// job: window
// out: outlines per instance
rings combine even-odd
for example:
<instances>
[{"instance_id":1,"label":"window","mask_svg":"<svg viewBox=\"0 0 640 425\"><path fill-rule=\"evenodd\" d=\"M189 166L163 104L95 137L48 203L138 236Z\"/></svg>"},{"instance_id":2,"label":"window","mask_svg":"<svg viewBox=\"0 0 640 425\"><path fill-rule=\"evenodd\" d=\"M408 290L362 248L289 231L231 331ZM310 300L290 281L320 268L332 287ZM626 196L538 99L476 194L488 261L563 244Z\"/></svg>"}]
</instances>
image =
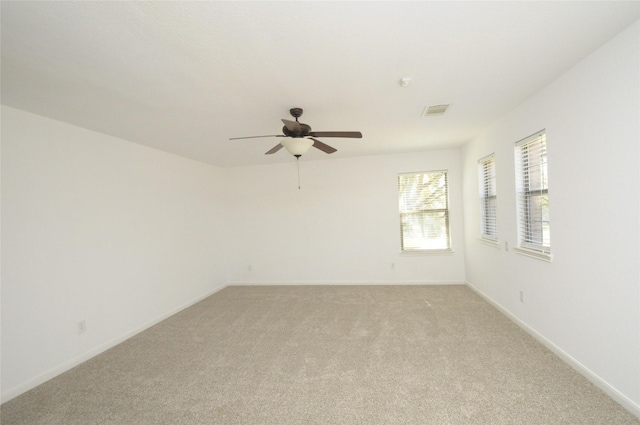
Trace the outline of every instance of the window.
<instances>
[{"instance_id":1,"label":"window","mask_svg":"<svg viewBox=\"0 0 640 425\"><path fill-rule=\"evenodd\" d=\"M478 161L479 175L479 183L481 215L481 238L497 242L497 198L496 185L495 162L495 156L492 154Z\"/></svg>"},{"instance_id":2,"label":"window","mask_svg":"<svg viewBox=\"0 0 640 425\"><path fill-rule=\"evenodd\" d=\"M401 229L401 245L402 251L425 251L450 250L449 212L448 205L448 184L447 171L434 171L432 172L402 174L398 175L399 202Z\"/></svg>"},{"instance_id":3,"label":"window","mask_svg":"<svg viewBox=\"0 0 640 425\"><path fill-rule=\"evenodd\" d=\"M518 225L519 247L528 251L538 257L550 259L550 232L548 186L546 134L543 130L516 143L515 151L516 171L516 182L518 217Z\"/></svg>"}]
</instances>

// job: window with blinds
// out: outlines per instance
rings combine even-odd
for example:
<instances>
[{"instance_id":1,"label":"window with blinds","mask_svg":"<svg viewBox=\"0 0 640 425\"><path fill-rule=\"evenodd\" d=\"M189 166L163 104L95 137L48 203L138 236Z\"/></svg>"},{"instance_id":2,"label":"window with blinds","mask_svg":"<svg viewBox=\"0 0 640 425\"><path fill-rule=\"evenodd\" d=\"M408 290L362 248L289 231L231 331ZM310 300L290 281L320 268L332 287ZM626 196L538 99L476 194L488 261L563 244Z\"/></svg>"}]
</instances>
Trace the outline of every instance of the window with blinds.
<instances>
[{"instance_id":1,"label":"window with blinds","mask_svg":"<svg viewBox=\"0 0 640 425\"><path fill-rule=\"evenodd\" d=\"M515 150L516 172L516 182L518 217L519 246L528 250L533 250L549 258L551 253L548 187L547 152L545 131L541 131L516 143Z\"/></svg>"},{"instance_id":2,"label":"window with blinds","mask_svg":"<svg viewBox=\"0 0 640 425\"><path fill-rule=\"evenodd\" d=\"M478 161L479 181L479 188L481 216L481 238L496 242L498 241L497 228L497 196L496 185L495 158L494 153Z\"/></svg>"},{"instance_id":3,"label":"window with blinds","mask_svg":"<svg viewBox=\"0 0 640 425\"><path fill-rule=\"evenodd\" d=\"M448 178L447 171L433 171L433 172L398 174L399 205L401 228L401 251L423 251L450 250L449 208L448 199Z\"/></svg>"}]
</instances>

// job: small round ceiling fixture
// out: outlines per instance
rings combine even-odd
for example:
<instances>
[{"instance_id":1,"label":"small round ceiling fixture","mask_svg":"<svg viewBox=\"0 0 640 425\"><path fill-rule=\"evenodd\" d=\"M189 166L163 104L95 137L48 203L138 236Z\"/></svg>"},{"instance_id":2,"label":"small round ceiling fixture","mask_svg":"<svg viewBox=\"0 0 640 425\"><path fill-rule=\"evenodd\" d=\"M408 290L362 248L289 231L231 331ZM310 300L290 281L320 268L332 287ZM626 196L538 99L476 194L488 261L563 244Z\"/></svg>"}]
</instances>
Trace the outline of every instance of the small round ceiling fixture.
<instances>
[{"instance_id":1,"label":"small round ceiling fixture","mask_svg":"<svg viewBox=\"0 0 640 425\"><path fill-rule=\"evenodd\" d=\"M411 79L411 77L403 77L400 81L400 85L403 87L407 87L410 83Z\"/></svg>"}]
</instances>

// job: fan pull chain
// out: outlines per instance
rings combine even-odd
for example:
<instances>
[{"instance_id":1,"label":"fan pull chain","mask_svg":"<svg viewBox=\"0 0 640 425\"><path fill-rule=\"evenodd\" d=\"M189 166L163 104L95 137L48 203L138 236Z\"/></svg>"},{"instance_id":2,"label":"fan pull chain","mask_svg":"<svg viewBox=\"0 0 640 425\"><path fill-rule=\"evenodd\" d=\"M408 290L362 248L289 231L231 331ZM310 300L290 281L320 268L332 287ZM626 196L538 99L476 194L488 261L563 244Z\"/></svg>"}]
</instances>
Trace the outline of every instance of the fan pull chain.
<instances>
[{"instance_id":1,"label":"fan pull chain","mask_svg":"<svg viewBox=\"0 0 640 425\"><path fill-rule=\"evenodd\" d=\"M296 155L297 168L298 180L298 187L299 191L301 189L300 182L300 176L299 159L300 155Z\"/></svg>"}]
</instances>

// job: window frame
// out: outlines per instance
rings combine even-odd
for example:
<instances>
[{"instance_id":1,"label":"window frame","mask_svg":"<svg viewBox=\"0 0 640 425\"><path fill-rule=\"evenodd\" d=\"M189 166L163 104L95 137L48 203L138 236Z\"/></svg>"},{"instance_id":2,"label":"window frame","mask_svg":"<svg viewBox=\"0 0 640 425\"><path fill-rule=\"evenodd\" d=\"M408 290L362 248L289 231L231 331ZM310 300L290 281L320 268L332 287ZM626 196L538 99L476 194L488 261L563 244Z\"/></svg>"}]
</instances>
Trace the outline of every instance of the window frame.
<instances>
[{"instance_id":1,"label":"window frame","mask_svg":"<svg viewBox=\"0 0 640 425\"><path fill-rule=\"evenodd\" d=\"M450 208L449 189L450 183L448 170L429 170L429 171L398 173L397 178L399 212L400 236L400 245L401 253L405 254L416 253L432 254L447 253L453 252L452 248L452 244L450 220ZM444 175L445 183L445 195L444 200L445 204L445 208L425 208L407 211L403 211L402 201L403 195L401 180L403 176L424 176L436 174ZM405 244L406 237L404 229L405 217L413 215L426 214L444 214L444 219L446 248L428 248L406 247Z\"/></svg>"},{"instance_id":2,"label":"window frame","mask_svg":"<svg viewBox=\"0 0 640 425\"><path fill-rule=\"evenodd\" d=\"M548 162L546 135L546 131L542 130L515 143L516 199L518 234L518 246L515 250L522 254L550 261L552 257L550 236Z\"/></svg>"},{"instance_id":3,"label":"window frame","mask_svg":"<svg viewBox=\"0 0 640 425\"><path fill-rule=\"evenodd\" d=\"M478 160L479 195L480 201L480 237L482 241L498 245L497 206L497 192L496 169L495 153L492 153Z\"/></svg>"}]
</instances>

